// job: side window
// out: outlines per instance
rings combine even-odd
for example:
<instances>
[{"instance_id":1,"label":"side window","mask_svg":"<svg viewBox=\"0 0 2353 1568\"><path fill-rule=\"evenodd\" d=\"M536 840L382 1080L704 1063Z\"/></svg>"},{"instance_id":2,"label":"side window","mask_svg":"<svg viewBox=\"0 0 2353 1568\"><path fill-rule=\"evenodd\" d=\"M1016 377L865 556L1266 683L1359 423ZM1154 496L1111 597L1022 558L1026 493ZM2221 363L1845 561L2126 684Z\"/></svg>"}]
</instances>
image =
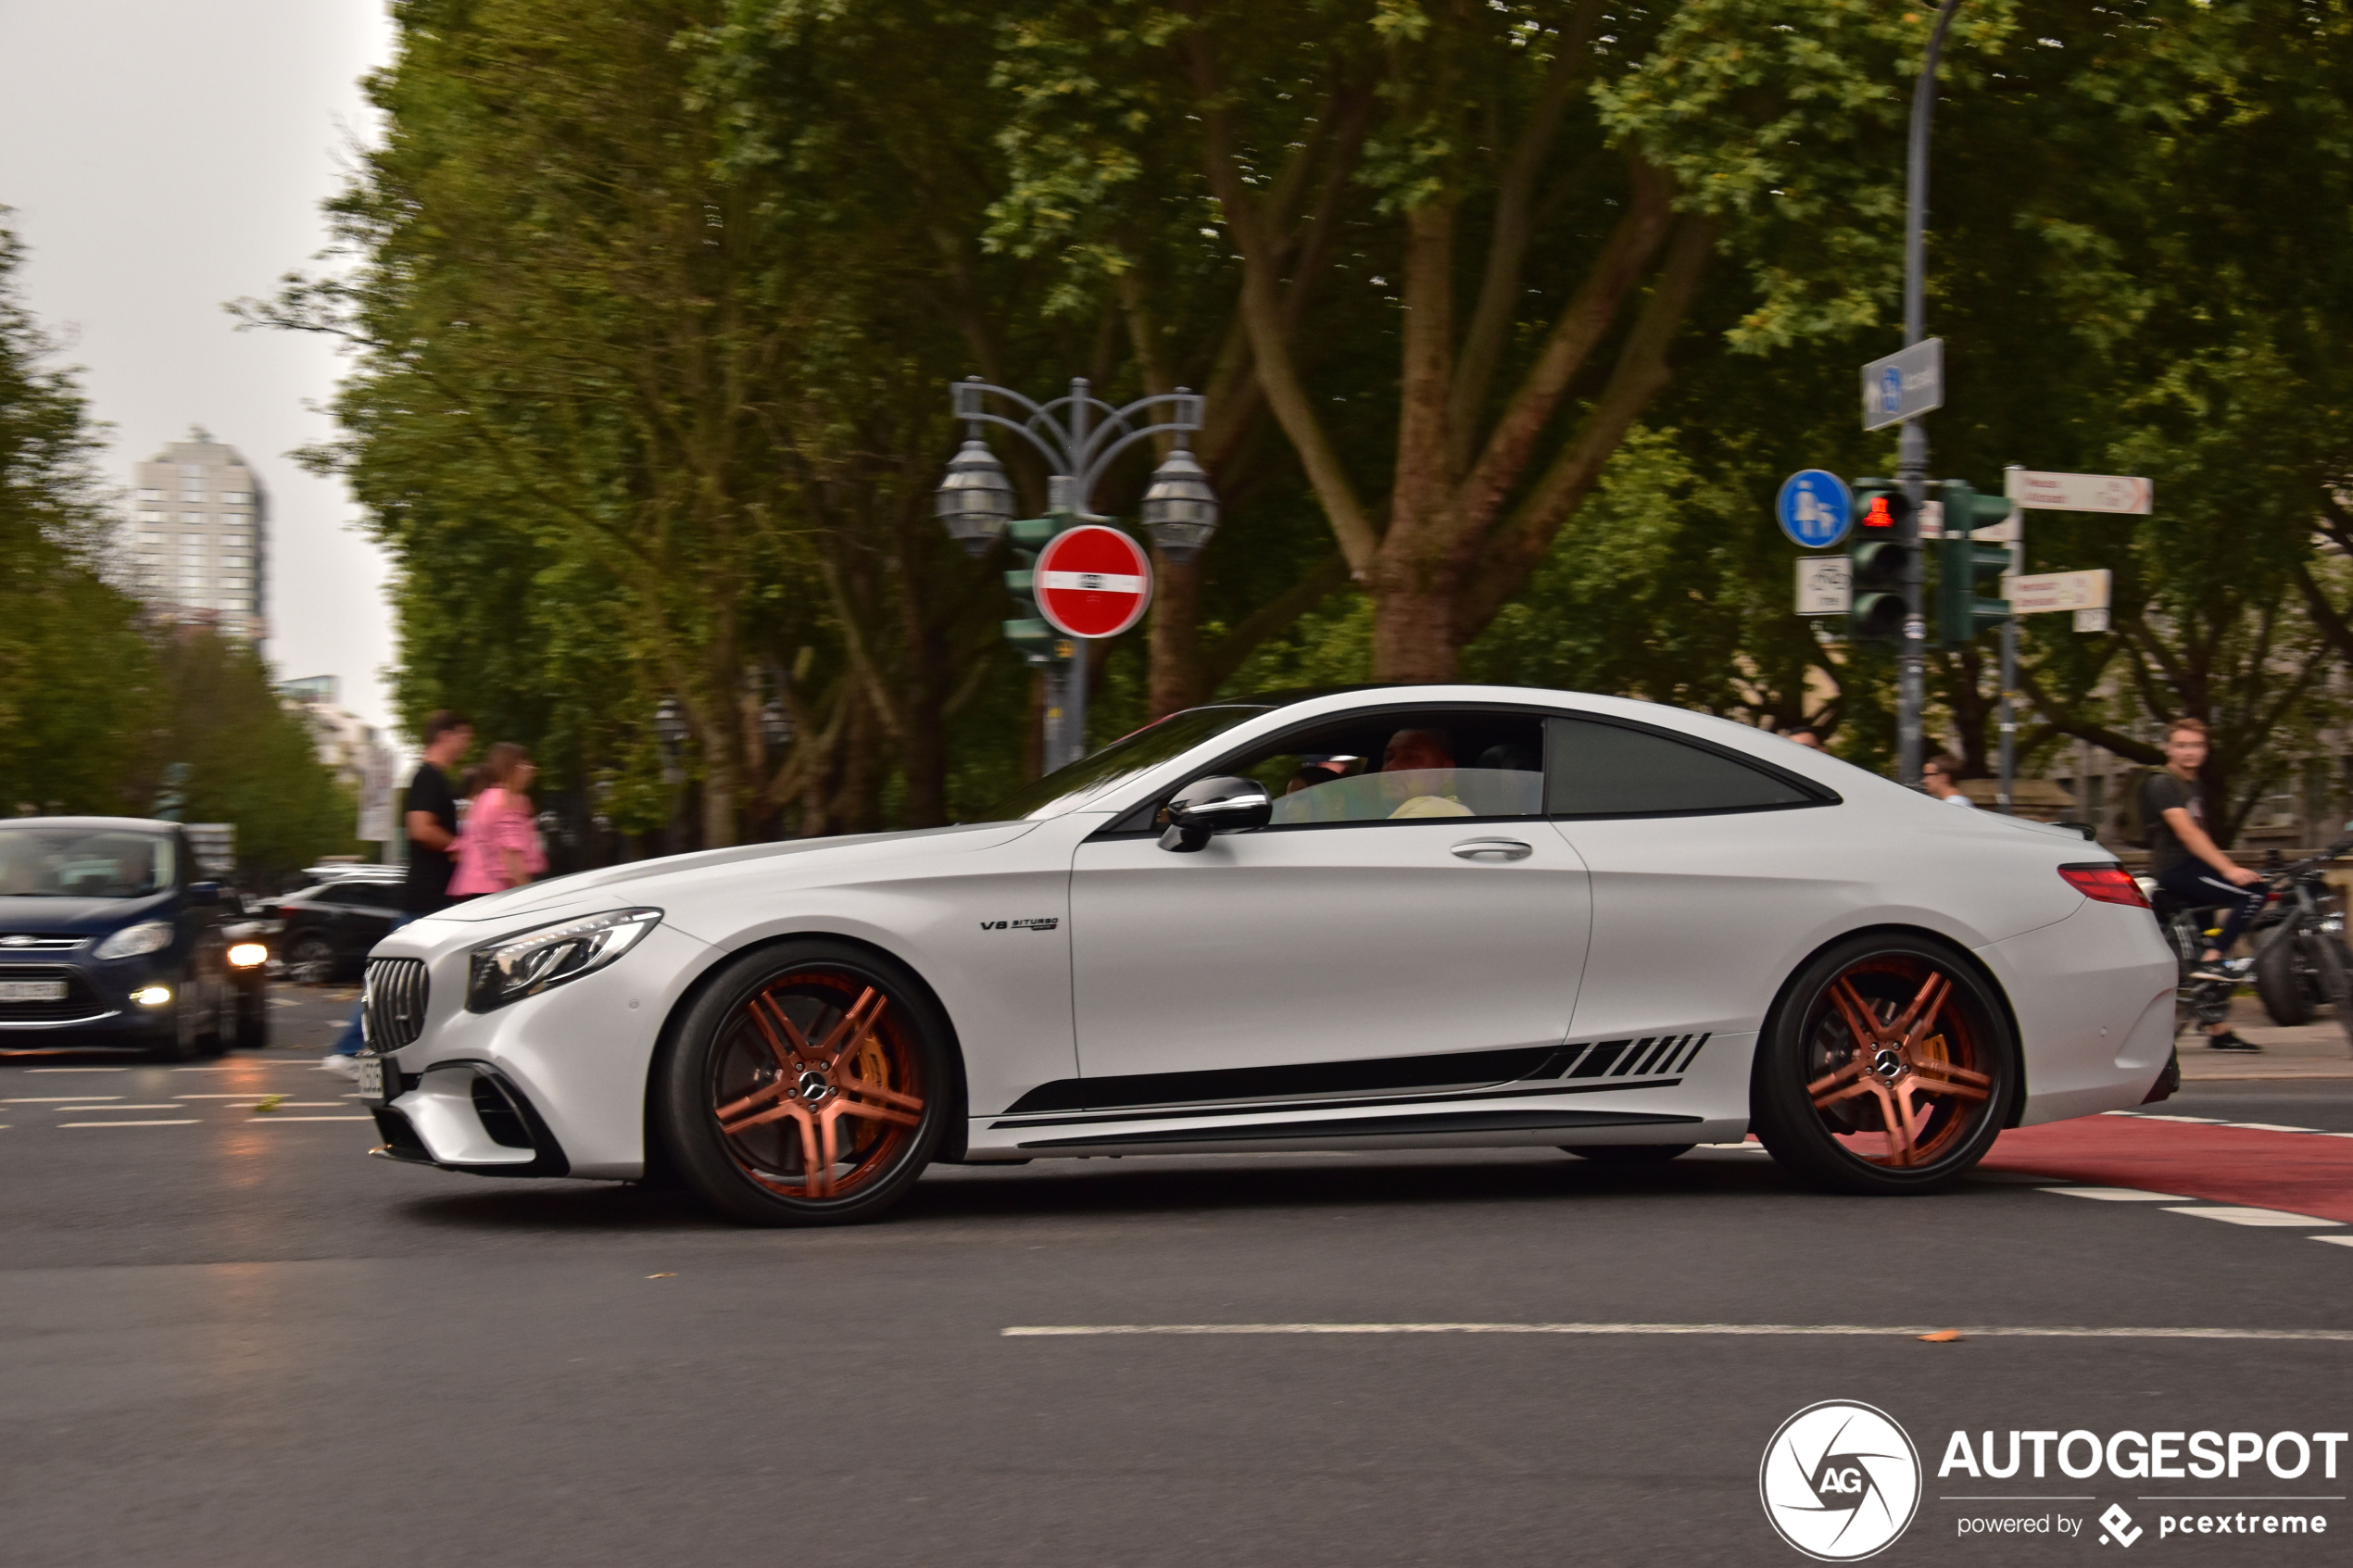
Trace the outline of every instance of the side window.
<instances>
[{"instance_id":1,"label":"side window","mask_svg":"<svg viewBox=\"0 0 2353 1568\"><path fill-rule=\"evenodd\" d=\"M1585 720L1555 719L1549 721L1545 814L1555 817L1657 816L1683 813L1743 811L1813 804L1817 798L1789 782L1728 756L1649 731Z\"/></svg>"},{"instance_id":2,"label":"side window","mask_svg":"<svg viewBox=\"0 0 2353 1568\"><path fill-rule=\"evenodd\" d=\"M1441 818L1510 818L1540 815L1542 808L1542 722L1535 717L1471 709L1361 715L1277 740L1266 749L1243 756L1228 770L1262 783L1275 800L1271 824L1277 828Z\"/></svg>"}]
</instances>

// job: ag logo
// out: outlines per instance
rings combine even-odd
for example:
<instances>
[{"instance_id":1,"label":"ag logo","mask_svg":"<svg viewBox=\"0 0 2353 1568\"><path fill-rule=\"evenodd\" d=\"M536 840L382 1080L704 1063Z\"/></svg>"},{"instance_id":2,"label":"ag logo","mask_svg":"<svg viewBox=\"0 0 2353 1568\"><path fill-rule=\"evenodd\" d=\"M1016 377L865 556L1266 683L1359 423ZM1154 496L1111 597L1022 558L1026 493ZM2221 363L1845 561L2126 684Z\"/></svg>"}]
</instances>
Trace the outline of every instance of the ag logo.
<instances>
[{"instance_id":1,"label":"ag logo","mask_svg":"<svg viewBox=\"0 0 2353 1568\"><path fill-rule=\"evenodd\" d=\"M1899 1424L1874 1407L1848 1401L1823 1401L1789 1417L1767 1446L1759 1474L1760 1494L1768 1520L1785 1541L1805 1555L1824 1562L1851 1562L1872 1556L1898 1538L1914 1518L1920 1499L1921 1469L1917 1451Z\"/></svg>"}]
</instances>

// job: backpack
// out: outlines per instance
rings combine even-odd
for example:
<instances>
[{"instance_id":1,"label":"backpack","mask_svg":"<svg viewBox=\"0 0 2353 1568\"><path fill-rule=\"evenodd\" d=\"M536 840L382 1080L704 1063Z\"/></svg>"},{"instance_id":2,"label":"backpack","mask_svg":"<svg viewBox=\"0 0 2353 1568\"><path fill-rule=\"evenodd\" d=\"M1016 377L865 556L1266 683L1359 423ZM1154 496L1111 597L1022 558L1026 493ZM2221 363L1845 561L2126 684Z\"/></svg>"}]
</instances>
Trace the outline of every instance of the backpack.
<instances>
[{"instance_id":1,"label":"backpack","mask_svg":"<svg viewBox=\"0 0 2353 1568\"><path fill-rule=\"evenodd\" d=\"M2154 822L2146 808L2145 792L2150 780L2165 770L2155 766L2142 766L2125 774L2114 815L2116 834L2129 845L2142 848L2149 848Z\"/></svg>"}]
</instances>

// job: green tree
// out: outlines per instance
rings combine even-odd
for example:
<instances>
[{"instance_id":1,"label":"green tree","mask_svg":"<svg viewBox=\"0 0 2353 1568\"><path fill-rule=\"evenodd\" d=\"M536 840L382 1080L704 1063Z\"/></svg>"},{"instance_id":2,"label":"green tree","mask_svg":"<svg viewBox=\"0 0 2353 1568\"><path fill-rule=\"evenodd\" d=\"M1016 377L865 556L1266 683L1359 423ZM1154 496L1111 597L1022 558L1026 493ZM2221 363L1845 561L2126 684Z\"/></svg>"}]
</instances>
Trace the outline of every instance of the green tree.
<instances>
[{"instance_id":1,"label":"green tree","mask_svg":"<svg viewBox=\"0 0 2353 1568\"><path fill-rule=\"evenodd\" d=\"M14 281L24 253L15 233L0 227L0 810L114 812L133 808L133 783L153 704L154 661L140 633L137 605L101 577L107 515L94 464L100 435L71 374L48 363L55 347L21 303Z\"/></svg>"}]
</instances>

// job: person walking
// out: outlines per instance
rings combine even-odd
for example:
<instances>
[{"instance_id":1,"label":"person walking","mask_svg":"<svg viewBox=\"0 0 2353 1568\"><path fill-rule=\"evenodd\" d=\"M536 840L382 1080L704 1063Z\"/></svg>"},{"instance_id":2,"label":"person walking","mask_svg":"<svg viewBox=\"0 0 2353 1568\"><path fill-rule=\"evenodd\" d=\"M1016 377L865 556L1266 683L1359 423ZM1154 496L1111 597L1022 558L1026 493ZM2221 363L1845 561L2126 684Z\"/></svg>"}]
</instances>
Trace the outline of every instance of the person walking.
<instances>
[{"instance_id":1,"label":"person walking","mask_svg":"<svg viewBox=\"0 0 2353 1568\"><path fill-rule=\"evenodd\" d=\"M1957 777L1964 765L1961 759L1949 753L1941 753L1928 759L1922 766L1922 788L1928 795L1947 804L1972 809L1975 804L1957 786Z\"/></svg>"},{"instance_id":2,"label":"person walking","mask_svg":"<svg viewBox=\"0 0 2353 1568\"><path fill-rule=\"evenodd\" d=\"M453 900L449 887L455 867L450 852L457 842L459 815L448 771L471 746L474 734L470 721L458 712L437 709L425 722L420 763L403 797L402 820L409 848L403 897L403 914L391 930L447 907ZM345 1077L358 1077L356 1058L363 1044L363 1000L320 1066Z\"/></svg>"},{"instance_id":3,"label":"person walking","mask_svg":"<svg viewBox=\"0 0 2353 1568\"><path fill-rule=\"evenodd\" d=\"M491 746L483 764L484 786L472 802L456 849L457 867L448 887L452 897L473 897L521 885L545 872L547 861L536 829L528 789L536 772L524 746L503 741Z\"/></svg>"},{"instance_id":4,"label":"person walking","mask_svg":"<svg viewBox=\"0 0 2353 1568\"><path fill-rule=\"evenodd\" d=\"M2227 960L2224 956L2266 904L2269 890L2259 872L2238 865L2208 834L2199 772L2210 751L2207 725L2194 718L2183 718L2169 724L2164 744L2166 766L2145 776L2142 784L2142 819L2147 825L2152 875L2158 885L2187 908L2225 910L2221 928L2192 972L2192 979L2234 985L2244 980L2252 960ZM2211 1049L2255 1052L2262 1047L2244 1038L2226 1022L2208 1025Z\"/></svg>"}]
</instances>

